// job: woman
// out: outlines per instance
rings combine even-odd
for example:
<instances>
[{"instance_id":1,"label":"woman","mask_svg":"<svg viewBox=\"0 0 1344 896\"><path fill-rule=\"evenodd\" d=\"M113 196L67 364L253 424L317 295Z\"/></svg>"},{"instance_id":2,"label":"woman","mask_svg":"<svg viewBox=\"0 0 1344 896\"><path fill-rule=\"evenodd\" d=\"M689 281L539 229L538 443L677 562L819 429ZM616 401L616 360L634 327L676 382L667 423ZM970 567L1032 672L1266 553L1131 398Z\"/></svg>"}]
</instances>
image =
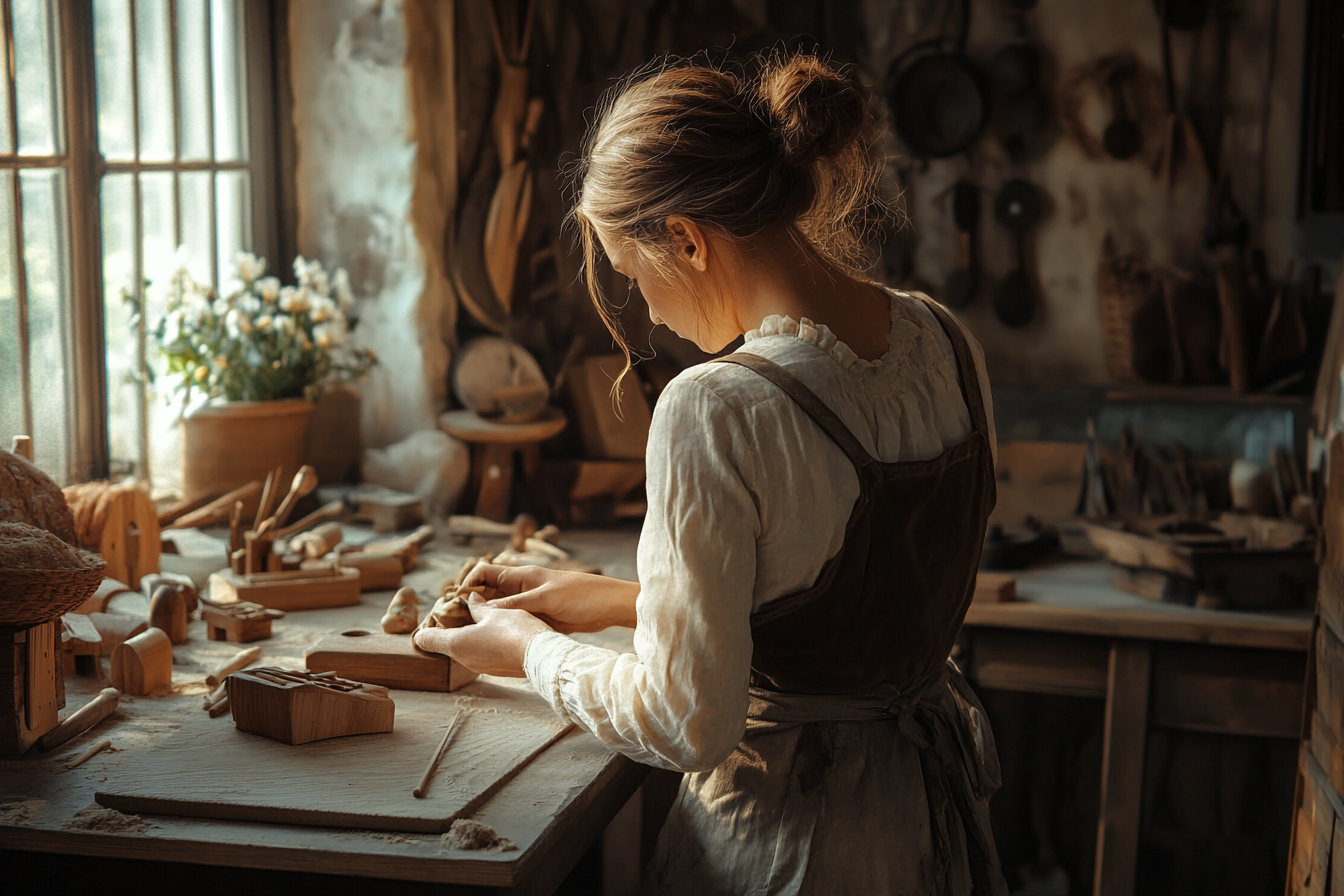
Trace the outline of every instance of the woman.
<instances>
[{"instance_id":1,"label":"woman","mask_svg":"<svg viewBox=\"0 0 1344 896\"><path fill-rule=\"evenodd\" d=\"M649 889L664 893L1005 894L988 820L987 800L999 782L992 737L978 701L947 658L969 603L994 488L992 416L982 354L971 336L940 307L919 296L886 290L860 277L863 240L875 203L864 99L850 83L814 56L760 59L760 75L748 82L706 66L668 66L618 87L586 144L574 217L584 240L589 289L606 319L593 274L598 247L647 301L652 319L713 353L743 335L745 346L725 359L685 370L662 393L654 415L647 456L649 508L639 546L639 583L539 569L477 568L487 594L472 600L473 627L417 632L416 643L488 674L527 676L559 714L637 761L687 772L650 870ZM612 625L635 626L634 655L580 645L565 635Z\"/></svg>"}]
</instances>

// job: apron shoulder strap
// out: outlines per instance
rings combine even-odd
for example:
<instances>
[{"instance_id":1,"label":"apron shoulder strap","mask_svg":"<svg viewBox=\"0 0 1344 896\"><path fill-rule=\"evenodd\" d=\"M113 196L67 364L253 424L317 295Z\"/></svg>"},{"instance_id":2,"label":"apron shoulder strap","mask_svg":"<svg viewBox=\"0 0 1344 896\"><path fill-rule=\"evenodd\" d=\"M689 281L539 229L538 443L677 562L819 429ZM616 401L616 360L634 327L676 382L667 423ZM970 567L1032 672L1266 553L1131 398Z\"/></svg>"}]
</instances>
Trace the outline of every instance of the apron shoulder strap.
<instances>
[{"instance_id":1,"label":"apron shoulder strap","mask_svg":"<svg viewBox=\"0 0 1344 896\"><path fill-rule=\"evenodd\" d=\"M773 383L789 396L839 446L856 468L864 468L876 462L835 412L820 399L812 390L781 366L761 356L745 352L738 352L716 359L713 363L732 363L752 370Z\"/></svg>"},{"instance_id":2,"label":"apron shoulder strap","mask_svg":"<svg viewBox=\"0 0 1344 896\"><path fill-rule=\"evenodd\" d=\"M987 436L989 432L986 412L978 373L970 347L961 328L946 308L931 299L920 296L921 300L925 302L938 320L952 345L957 361L963 395L975 430Z\"/></svg>"}]
</instances>

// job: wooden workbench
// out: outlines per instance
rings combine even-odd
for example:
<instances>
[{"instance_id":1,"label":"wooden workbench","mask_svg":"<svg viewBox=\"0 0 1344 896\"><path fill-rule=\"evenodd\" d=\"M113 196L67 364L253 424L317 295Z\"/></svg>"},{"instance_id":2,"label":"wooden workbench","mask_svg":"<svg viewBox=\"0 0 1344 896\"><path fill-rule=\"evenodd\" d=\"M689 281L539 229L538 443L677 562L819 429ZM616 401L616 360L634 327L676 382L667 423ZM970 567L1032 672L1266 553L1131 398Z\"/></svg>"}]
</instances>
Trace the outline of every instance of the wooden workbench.
<instances>
[{"instance_id":1,"label":"wooden workbench","mask_svg":"<svg viewBox=\"0 0 1344 896\"><path fill-rule=\"evenodd\" d=\"M1026 692L1099 698L1106 701L1095 872L1092 892L1098 896L1133 896L1146 741L1149 724L1173 729L1287 738L1299 737L1307 654L1312 632L1311 615L1226 612L1153 602L1121 592L1109 584L1109 566L1100 562L1066 562L1018 573L1018 602L972 604L963 628L964 668L976 686Z\"/></svg>"},{"instance_id":2,"label":"wooden workbench","mask_svg":"<svg viewBox=\"0 0 1344 896\"><path fill-rule=\"evenodd\" d=\"M235 869L260 869L281 874L264 881L307 889L319 885L325 894L369 887L332 875L401 882L379 884L377 892L418 892L543 894L552 892L636 790L648 770L612 752L588 734L573 730L536 759L473 816L517 844L518 850L493 854L445 849L438 835L346 830L146 815L120 830L79 830L72 817L93 803L94 791L180 728L231 724L231 718L210 719L201 707L207 673L238 650L240 645L207 641L204 622L192 622L189 642L174 649L173 687L150 697L122 697L120 711L93 731L52 752L0 762L0 851L0 865L59 868L76 864L79 856L114 858L103 877L110 882L123 872L162 881L164 868L180 868L194 895L258 883ZM302 667L304 650L322 634L354 626L376 628L391 594L365 593L358 606L291 613L275 624L275 637L262 641L262 663ZM634 534L572 533L563 542L577 557L600 566L612 575L634 578ZM467 555L503 547L483 539L469 548L435 546L405 583L436 594L438 583L458 570ZM106 683L90 677L68 676L68 712L88 701ZM63 765L102 736L111 739L115 752L103 752L70 772ZM421 768L370 771L389 775L389 786L413 786ZM589 641L628 650L631 630L612 630Z\"/></svg>"}]
</instances>

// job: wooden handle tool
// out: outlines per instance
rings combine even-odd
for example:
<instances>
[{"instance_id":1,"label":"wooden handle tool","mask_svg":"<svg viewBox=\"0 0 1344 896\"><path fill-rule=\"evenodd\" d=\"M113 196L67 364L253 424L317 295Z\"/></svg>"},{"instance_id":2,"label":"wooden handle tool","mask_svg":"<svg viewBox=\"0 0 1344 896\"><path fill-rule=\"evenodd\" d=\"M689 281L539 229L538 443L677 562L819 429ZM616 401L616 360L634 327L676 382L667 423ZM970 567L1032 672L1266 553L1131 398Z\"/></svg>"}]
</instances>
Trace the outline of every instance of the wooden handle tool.
<instances>
[{"instance_id":1,"label":"wooden handle tool","mask_svg":"<svg viewBox=\"0 0 1344 896\"><path fill-rule=\"evenodd\" d=\"M258 659L261 655L262 649L258 646L241 651L229 661L221 666L217 670L207 677L206 682L209 687L213 689L218 687L223 680L233 673L242 669Z\"/></svg>"},{"instance_id":2,"label":"wooden handle tool","mask_svg":"<svg viewBox=\"0 0 1344 896\"><path fill-rule=\"evenodd\" d=\"M291 525L275 530L276 538L288 538L293 535L324 522L338 519L345 514L346 506L343 501L337 500L324 505L316 511Z\"/></svg>"},{"instance_id":3,"label":"wooden handle tool","mask_svg":"<svg viewBox=\"0 0 1344 896\"><path fill-rule=\"evenodd\" d=\"M424 798L427 792L429 782L439 763L449 741L465 714L465 710L460 710L450 723L443 738L425 770L418 785L413 791L413 796L418 799Z\"/></svg>"},{"instance_id":4,"label":"wooden handle tool","mask_svg":"<svg viewBox=\"0 0 1344 896\"><path fill-rule=\"evenodd\" d=\"M177 518L162 528L165 530L191 528L210 525L228 516L235 502L248 500L262 488L261 483L253 481Z\"/></svg>"},{"instance_id":5,"label":"wooden handle tool","mask_svg":"<svg viewBox=\"0 0 1344 896\"><path fill-rule=\"evenodd\" d=\"M305 464L295 475L288 493L275 514L273 526L277 528L283 527L294 507L297 502L318 487L318 477L314 468Z\"/></svg>"},{"instance_id":6,"label":"wooden handle tool","mask_svg":"<svg viewBox=\"0 0 1344 896\"><path fill-rule=\"evenodd\" d=\"M115 688L105 688L89 703L79 709L37 741L38 751L46 752L67 742L100 722L117 709L121 693Z\"/></svg>"}]
</instances>

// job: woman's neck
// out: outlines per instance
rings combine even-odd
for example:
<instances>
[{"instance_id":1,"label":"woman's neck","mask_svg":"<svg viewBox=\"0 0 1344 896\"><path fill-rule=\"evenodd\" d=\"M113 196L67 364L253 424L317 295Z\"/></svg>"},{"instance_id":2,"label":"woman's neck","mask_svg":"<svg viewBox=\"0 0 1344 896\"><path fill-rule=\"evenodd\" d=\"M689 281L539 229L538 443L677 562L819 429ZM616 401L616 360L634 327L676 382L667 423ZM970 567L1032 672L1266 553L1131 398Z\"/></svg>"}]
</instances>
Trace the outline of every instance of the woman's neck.
<instances>
[{"instance_id":1,"label":"woman's neck","mask_svg":"<svg viewBox=\"0 0 1344 896\"><path fill-rule=\"evenodd\" d=\"M854 279L809 250L805 250L786 233L765 233L722 254L727 295L725 311L738 335L757 328L769 315L784 315L797 319L808 318L827 327L862 359L874 360L886 352L889 326L889 304L886 295L868 283Z\"/></svg>"}]
</instances>

